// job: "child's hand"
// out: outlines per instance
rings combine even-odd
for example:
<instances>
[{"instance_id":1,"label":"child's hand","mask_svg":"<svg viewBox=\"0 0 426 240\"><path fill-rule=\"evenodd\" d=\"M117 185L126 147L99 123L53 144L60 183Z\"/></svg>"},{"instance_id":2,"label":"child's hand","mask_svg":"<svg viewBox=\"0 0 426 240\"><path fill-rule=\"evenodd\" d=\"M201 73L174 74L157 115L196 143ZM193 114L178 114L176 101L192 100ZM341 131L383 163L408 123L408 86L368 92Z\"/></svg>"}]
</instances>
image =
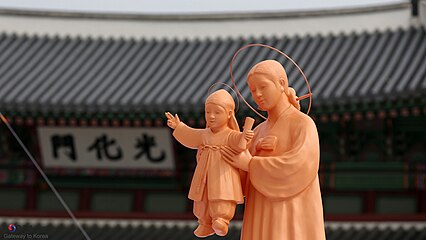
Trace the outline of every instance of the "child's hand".
<instances>
[{"instance_id":1,"label":"child's hand","mask_svg":"<svg viewBox=\"0 0 426 240\"><path fill-rule=\"evenodd\" d=\"M167 124L170 128L175 129L180 122L181 122L177 114L176 113L174 117L170 112L166 112L165 115L167 118L168 119Z\"/></svg>"},{"instance_id":2,"label":"child's hand","mask_svg":"<svg viewBox=\"0 0 426 240\"><path fill-rule=\"evenodd\" d=\"M244 136L244 139L248 142L250 142L254 135L254 131L252 130L248 130L243 132Z\"/></svg>"}]
</instances>

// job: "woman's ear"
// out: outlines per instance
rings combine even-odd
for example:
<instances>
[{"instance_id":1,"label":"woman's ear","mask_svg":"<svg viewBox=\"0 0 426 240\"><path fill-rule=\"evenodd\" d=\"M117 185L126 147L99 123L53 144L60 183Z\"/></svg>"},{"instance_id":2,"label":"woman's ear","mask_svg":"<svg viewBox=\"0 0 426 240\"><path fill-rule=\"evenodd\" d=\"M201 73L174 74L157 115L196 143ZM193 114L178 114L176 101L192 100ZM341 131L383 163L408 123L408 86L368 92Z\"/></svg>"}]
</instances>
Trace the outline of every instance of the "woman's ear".
<instances>
[{"instance_id":1,"label":"woman's ear","mask_svg":"<svg viewBox=\"0 0 426 240\"><path fill-rule=\"evenodd\" d=\"M288 95L288 88L287 84L286 79L282 78L279 79L280 87L281 92L285 92L286 95Z\"/></svg>"},{"instance_id":2,"label":"woman's ear","mask_svg":"<svg viewBox=\"0 0 426 240\"><path fill-rule=\"evenodd\" d=\"M233 113L233 111L231 110L229 110L228 115L228 119L230 119Z\"/></svg>"},{"instance_id":3,"label":"woman's ear","mask_svg":"<svg viewBox=\"0 0 426 240\"><path fill-rule=\"evenodd\" d=\"M283 78L280 78L279 81L281 93L282 92L286 91L285 90L285 82Z\"/></svg>"}]
</instances>

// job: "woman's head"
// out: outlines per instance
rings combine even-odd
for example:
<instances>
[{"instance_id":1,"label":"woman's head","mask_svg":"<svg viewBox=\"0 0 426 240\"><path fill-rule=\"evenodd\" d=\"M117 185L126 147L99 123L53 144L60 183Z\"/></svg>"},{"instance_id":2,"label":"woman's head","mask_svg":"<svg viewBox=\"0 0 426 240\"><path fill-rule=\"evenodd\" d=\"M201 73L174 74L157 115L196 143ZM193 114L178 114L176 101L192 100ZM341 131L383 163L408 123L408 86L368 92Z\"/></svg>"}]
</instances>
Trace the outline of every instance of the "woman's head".
<instances>
[{"instance_id":1,"label":"woman's head","mask_svg":"<svg viewBox=\"0 0 426 240\"><path fill-rule=\"evenodd\" d=\"M231 95L225 90L221 89L221 90L216 91L209 95L206 100L205 105L205 115L207 127L211 128L212 130L226 126L230 127L232 129L240 131L234 114L235 108L235 104L233 99Z\"/></svg>"},{"instance_id":2,"label":"woman's head","mask_svg":"<svg viewBox=\"0 0 426 240\"><path fill-rule=\"evenodd\" d=\"M261 110L265 110L267 111L275 107L278 102L283 99L289 102L294 106L300 110L300 106L298 101L296 101L297 96L294 90L288 86L288 82L287 75L282 65L278 62L274 60L265 60L254 65L248 74L247 81L253 98L258 105Z\"/></svg>"}]
</instances>

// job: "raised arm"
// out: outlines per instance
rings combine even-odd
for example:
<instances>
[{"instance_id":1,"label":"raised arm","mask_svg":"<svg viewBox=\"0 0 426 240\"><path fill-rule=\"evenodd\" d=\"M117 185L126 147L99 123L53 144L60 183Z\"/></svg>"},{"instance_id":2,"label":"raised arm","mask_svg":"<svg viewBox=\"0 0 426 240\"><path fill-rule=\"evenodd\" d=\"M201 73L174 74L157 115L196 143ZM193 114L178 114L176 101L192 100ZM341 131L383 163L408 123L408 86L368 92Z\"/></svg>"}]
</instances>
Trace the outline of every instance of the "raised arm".
<instances>
[{"instance_id":1,"label":"raised arm","mask_svg":"<svg viewBox=\"0 0 426 240\"><path fill-rule=\"evenodd\" d=\"M193 149L197 149L200 144L201 146L202 142L202 134L204 130L205 129L198 129L192 128L181 122L177 114L176 113L174 117L171 113L167 112L165 114L168 119L167 123L170 128L174 129L173 134L173 135L177 141L178 141L183 145L189 148Z\"/></svg>"}]
</instances>

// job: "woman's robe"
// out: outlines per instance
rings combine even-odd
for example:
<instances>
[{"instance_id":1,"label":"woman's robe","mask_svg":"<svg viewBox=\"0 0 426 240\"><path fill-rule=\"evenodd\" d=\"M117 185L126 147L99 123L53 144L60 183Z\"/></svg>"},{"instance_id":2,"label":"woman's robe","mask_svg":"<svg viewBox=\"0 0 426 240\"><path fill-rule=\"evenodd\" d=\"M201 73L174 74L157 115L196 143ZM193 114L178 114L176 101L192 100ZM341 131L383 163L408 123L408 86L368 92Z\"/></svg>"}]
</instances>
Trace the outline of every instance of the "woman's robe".
<instances>
[{"instance_id":1,"label":"woman's robe","mask_svg":"<svg viewBox=\"0 0 426 240\"><path fill-rule=\"evenodd\" d=\"M220 151L220 147L225 145L229 146L238 151L243 151L238 146L242 133L228 128L214 134L209 128L203 129L195 129L188 126L181 122L174 130L173 135L180 143L189 148L198 149L197 154L197 165L192 180L188 197L195 201L201 201L206 186L207 188L208 200L230 200L239 203L244 203L240 176L238 169L233 167L223 159Z\"/></svg>"},{"instance_id":2,"label":"woman's robe","mask_svg":"<svg viewBox=\"0 0 426 240\"><path fill-rule=\"evenodd\" d=\"M325 239L325 235L322 203L318 176L319 160L319 144L318 135L315 124L310 117L291 106L288 111L280 115L275 125L265 121L254 130L255 134L250 147L250 151L253 157L249 164L249 169L245 188L246 202L241 239L246 240L320 240ZM256 149L256 145L267 136L277 136L276 146L274 150Z\"/></svg>"}]
</instances>

